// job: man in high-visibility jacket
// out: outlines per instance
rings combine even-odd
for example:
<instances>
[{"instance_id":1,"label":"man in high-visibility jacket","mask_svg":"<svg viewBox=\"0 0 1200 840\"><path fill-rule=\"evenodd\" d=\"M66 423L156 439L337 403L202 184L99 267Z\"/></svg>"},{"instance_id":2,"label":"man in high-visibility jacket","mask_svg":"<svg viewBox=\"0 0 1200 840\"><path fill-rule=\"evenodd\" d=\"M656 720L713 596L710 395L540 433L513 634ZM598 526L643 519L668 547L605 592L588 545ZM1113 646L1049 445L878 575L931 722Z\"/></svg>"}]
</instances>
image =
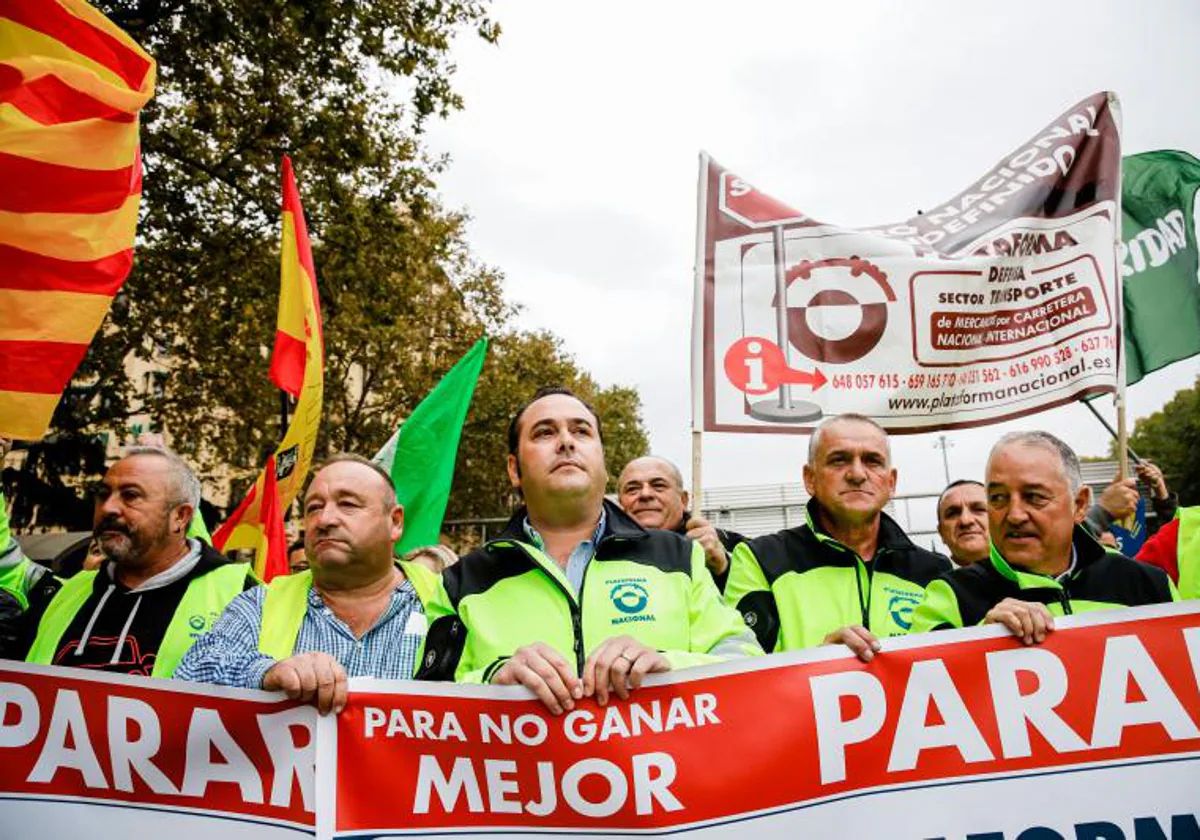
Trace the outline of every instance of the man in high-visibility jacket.
<instances>
[{"instance_id":1,"label":"man in high-visibility jacket","mask_svg":"<svg viewBox=\"0 0 1200 840\"><path fill-rule=\"evenodd\" d=\"M992 448L985 471L991 551L989 558L949 573L928 585L925 598L914 613L912 632L995 623L1004 625L1026 645L1041 643L1054 628L1054 617L1088 611L1167 602L1179 597L1164 571L1104 549L1082 526L1091 493L1083 481L1077 457L1065 443L1046 432L1019 432L1006 435Z\"/></svg>"},{"instance_id":2,"label":"man in high-visibility jacket","mask_svg":"<svg viewBox=\"0 0 1200 840\"><path fill-rule=\"evenodd\" d=\"M0 493L0 659L23 659L32 637L32 631L46 606L60 587L60 583L46 567L32 561L24 555L20 545L11 534L4 496Z\"/></svg>"},{"instance_id":3,"label":"man in high-visibility jacket","mask_svg":"<svg viewBox=\"0 0 1200 840\"><path fill-rule=\"evenodd\" d=\"M41 616L26 661L145 676L170 677L182 656L236 595L254 582L247 565L231 563L201 540L187 538L187 530L200 501L200 484L188 465L172 452L157 447L134 447L108 468L96 496L93 529L107 560L98 570L82 571L66 581Z\"/></svg>"},{"instance_id":4,"label":"man in high-visibility jacket","mask_svg":"<svg viewBox=\"0 0 1200 840\"><path fill-rule=\"evenodd\" d=\"M762 536L735 547L725 600L740 610L766 650L791 651L826 644L844 644L863 660L869 662L880 648L879 638L905 634L926 585L949 567L947 558L918 547L883 510L896 488L897 472L891 462L888 435L874 420L858 414L845 414L824 420L811 437L803 478L810 498L805 524L776 533Z\"/></svg>"},{"instance_id":5,"label":"man in high-visibility jacket","mask_svg":"<svg viewBox=\"0 0 1200 840\"><path fill-rule=\"evenodd\" d=\"M314 476L304 498L305 544L309 569L280 577L235 598L213 628L190 650L176 673L177 678L236 687L285 691L291 698L314 703L320 712L340 712L345 703L348 675L395 679L410 679L419 665L426 627L424 605L436 587L436 575L421 564L393 560L393 546L403 531L403 509L399 504L389 475L376 464L353 454L332 457Z\"/></svg>"},{"instance_id":6,"label":"man in high-visibility jacket","mask_svg":"<svg viewBox=\"0 0 1200 840\"><path fill-rule=\"evenodd\" d=\"M47 568L27 558L11 531L8 511L3 493L0 493L0 659L23 659L40 615L61 584ZM12 441L0 436L0 465L11 448Z\"/></svg>"},{"instance_id":7,"label":"man in high-visibility jacket","mask_svg":"<svg viewBox=\"0 0 1200 840\"><path fill-rule=\"evenodd\" d=\"M762 652L736 611L722 605L700 545L670 531L645 529L604 497L607 480L600 420L592 408L566 389L543 389L514 415L509 428L508 474L525 501L500 536L445 571L438 599L430 608L431 623L427 651L449 650L457 662L457 680L525 685L555 714L572 709L576 700L589 695L604 705L612 693L625 700L647 674Z\"/></svg>"},{"instance_id":8,"label":"man in high-visibility jacket","mask_svg":"<svg viewBox=\"0 0 1200 840\"><path fill-rule=\"evenodd\" d=\"M1175 518L1165 524L1152 536L1148 539L1136 556L1137 560L1158 567L1168 574L1177 585L1181 599L1200 599L1200 506L1178 508Z\"/></svg>"}]
</instances>

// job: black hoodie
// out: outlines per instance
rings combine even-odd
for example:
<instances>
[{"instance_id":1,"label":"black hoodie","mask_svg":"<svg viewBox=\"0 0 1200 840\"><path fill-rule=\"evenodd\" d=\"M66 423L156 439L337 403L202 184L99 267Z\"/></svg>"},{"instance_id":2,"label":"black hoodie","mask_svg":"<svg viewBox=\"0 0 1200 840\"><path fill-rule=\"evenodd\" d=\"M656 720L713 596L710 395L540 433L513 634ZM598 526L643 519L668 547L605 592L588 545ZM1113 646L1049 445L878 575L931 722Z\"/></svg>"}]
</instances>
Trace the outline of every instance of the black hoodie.
<instances>
[{"instance_id":1,"label":"black hoodie","mask_svg":"<svg viewBox=\"0 0 1200 840\"><path fill-rule=\"evenodd\" d=\"M107 562L96 575L91 593L76 614L59 640L52 661L55 665L86 668L113 673L150 676L160 644L191 581L231 561L202 541L189 540L190 551L175 565L132 590L115 579L112 561ZM255 584L248 575L246 589Z\"/></svg>"}]
</instances>

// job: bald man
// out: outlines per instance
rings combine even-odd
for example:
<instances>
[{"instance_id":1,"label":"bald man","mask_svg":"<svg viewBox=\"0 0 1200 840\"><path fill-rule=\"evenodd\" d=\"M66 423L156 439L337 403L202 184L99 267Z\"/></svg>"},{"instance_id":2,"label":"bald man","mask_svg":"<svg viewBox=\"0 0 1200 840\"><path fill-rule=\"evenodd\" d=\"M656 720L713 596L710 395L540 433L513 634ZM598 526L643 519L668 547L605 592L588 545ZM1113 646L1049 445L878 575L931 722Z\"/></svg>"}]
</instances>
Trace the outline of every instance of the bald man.
<instances>
[{"instance_id":1,"label":"bald man","mask_svg":"<svg viewBox=\"0 0 1200 840\"><path fill-rule=\"evenodd\" d=\"M638 458L628 463L622 471L618 483L618 499L621 506L642 528L674 531L698 543L705 549L706 564L720 590L724 591L729 572L729 559L735 546L746 540L742 535L715 527L702 517L688 511L689 495L685 489L681 472L675 464L664 458L652 455Z\"/></svg>"}]
</instances>

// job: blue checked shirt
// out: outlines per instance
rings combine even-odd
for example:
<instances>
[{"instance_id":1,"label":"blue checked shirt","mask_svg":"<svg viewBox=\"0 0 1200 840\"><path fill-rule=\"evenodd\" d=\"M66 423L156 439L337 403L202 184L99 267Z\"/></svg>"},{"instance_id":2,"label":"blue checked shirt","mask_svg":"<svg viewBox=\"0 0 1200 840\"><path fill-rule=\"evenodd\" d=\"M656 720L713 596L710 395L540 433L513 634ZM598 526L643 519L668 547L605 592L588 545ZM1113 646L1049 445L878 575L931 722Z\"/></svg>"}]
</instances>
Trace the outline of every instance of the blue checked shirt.
<instances>
[{"instance_id":1,"label":"blue checked shirt","mask_svg":"<svg viewBox=\"0 0 1200 840\"><path fill-rule=\"evenodd\" d=\"M307 611L300 628L295 652L323 651L336 658L350 677L365 676L387 679L406 680L412 678L419 649L427 628L424 611L412 583L406 579L393 591L390 603L372 628L360 640L326 605L315 588L309 590ZM240 688L260 689L264 675L277 661L257 651L266 587L260 586L239 594L229 605L210 631L199 638L183 658L173 676L179 679Z\"/></svg>"}]
</instances>

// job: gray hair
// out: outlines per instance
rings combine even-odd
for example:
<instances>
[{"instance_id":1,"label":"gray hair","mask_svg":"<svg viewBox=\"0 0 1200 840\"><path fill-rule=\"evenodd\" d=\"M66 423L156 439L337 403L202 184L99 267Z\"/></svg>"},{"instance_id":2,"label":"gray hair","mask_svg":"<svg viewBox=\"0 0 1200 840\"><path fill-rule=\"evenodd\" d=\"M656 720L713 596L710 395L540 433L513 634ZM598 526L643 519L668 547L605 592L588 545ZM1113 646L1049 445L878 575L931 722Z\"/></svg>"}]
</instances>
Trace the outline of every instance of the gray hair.
<instances>
[{"instance_id":1,"label":"gray hair","mask_svg":"<svg viewBox=\"0 0 1200 840\"><path fill-rule=\"evenodd\" d=\"M1083 485L1083 481L1079 459L1072 449L1060 439L1045 431L1008 432L998 440L989 454L989 461L996 452L1007 446L1017 444L1029 447L1037 447L1050 451L1058 457L1071 494L1075 495Z\"/></svg>"},{"instance_id":2,"label":"gray hair","mask_svg":"<svg viewBox=\"0 0 1200 840\"><path fill-rule=\"evenodd\" d=\"M682 474L677 465L667 458L654 454L650 454L636 458L627 463L622 470L622 475L625 469L639 461L648 460L652 460L657 461L665 465L669 474L674 481L678 489L684 490L684 482Z\"/></svg>"},{"instance_id":3,"label":"gray hair","mask_svg":"<svg viewBox=\"0 0 1200 840\"><path fill-rule=\"evenodd\" d=\"M194 511L199 509L202 492L201 483L189 465L174 451L157 446L133 446L126 449L121 459L137 456L156 456L164 459L169 463L171 483L169 502L174 507L183 504L189 504Z\"/></svg>"},{"instance_id":4,"label":"gray hair","mask_svg":"<svg viewBox=\"0 0 1200 840\"><path fill-rule=\"evenodd\" d=\"M390 511L397 506L398 501L391 475L378 463L356 453L340 453L332 456L323 463L313 472L313 476L328 467L338 463L353 463L362 465L367 467L377 474L384 482L386 489L383 495L383 503L385 511Z\"/></svg>"},{"instance_id":5,"label":"gray hair","mask_svg":"<svg viewBox=\"0 0 1200 840\"><path fill-rule=\"evenodd\" d=\"M885 449L889 464L891 460L890 442L886 430L875 420L865 415L854 413L846 413L827 418L820 423L810 437L808 449L808 465L815 466L815 457L823 434L830 427L841 422L856 422L865 424L873 427L883 435L885 443Z\"/></svg>"}]
</instances>

